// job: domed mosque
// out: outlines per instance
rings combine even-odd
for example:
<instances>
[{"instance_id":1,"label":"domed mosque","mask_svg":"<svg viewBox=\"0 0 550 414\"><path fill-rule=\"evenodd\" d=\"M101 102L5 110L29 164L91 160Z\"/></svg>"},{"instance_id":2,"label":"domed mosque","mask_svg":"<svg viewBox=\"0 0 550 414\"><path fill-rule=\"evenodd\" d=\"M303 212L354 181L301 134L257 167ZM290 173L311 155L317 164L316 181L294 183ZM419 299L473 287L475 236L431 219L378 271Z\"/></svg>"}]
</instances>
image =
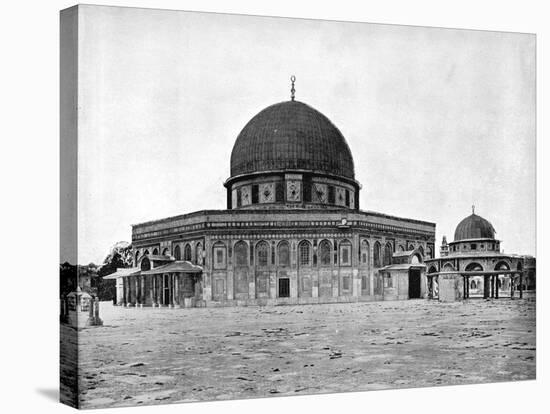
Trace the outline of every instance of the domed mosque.
<instances>
[{"instance_id":1,"label":"domed mosque","mask_svg":"<svg viewBox=\"0 0 550 414\"><path fill-rule=\"evenodd\" d=\"M472 205L472 214L465 218L457 225L454 235L454 242L448 243L444 235L439 258L426 259L428 290L428 297L438 297L442 300L450 301L458 299L478 298L523 297L525 290L531 291L535 289L535 262L534 257L502 253L500 247L500 241L495 238L496 231L489 221L475 213L475 207Z\"/></svg>"},{"instance_id":2,"label":"domed mosque","mask_svg":"<svg viewBox=\"0 0 550 414\"><path fill-rule=\"evenodd\" d=\"M363 301L425 297L427 293L424 260L433 257L435 237L435 223L361 210L359 203L360 184L355 178L355 165L350 147L338 127L326 116L309 105L295 99L294 77L292 77L291 99L264 108L248 122L237 137L231 154L229 178L224 183L227 199L226 209L198 211L131 226L134 267L112 276L118 280L117 301L125 306L162 306L175 307L298 304Z\"/></svg>"}]
</instances>

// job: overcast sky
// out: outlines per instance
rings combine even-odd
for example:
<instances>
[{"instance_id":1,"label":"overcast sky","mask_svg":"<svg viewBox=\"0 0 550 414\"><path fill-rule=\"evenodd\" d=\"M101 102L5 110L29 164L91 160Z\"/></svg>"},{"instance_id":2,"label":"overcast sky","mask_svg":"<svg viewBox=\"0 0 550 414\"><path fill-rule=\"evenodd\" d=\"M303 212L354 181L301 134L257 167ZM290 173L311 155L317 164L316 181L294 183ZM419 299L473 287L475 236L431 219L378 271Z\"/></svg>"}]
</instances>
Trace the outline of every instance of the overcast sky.
<instances>
[{"instance_id":1,"label":"overcast sky","mask_svg":"<svg viewBox=\"0 0 550 414\"><path fill-rule=\"evenodd\" d=\"M438 246L444 234L451 242L457 223L471 213L471 206L494 225L505 252L535 254L536 233L535 210L535 35L386 25L240 16L139 9L85 6L80 20L79 101L79 263L101 262L114 242L131 239L131 224L206 209L224 209L227 201L223 181L228 178L231 149L240 130L260 109L290 98L290 75L296 75L296 99L316 108L334 122L346 138L354 157L356 178L362 185L360 209L435 222Z\"/></svg>"}]
</instances>

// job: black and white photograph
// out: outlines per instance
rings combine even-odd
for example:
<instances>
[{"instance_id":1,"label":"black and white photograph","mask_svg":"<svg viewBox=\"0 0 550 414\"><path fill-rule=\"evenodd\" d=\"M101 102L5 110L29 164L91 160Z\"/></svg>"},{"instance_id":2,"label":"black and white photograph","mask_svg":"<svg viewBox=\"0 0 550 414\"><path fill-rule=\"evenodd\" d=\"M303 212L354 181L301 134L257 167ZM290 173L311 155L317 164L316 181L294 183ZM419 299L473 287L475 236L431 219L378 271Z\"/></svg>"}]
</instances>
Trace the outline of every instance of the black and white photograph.
<instances>
[{"instance_id":1,"label":"black and white photograph","mask_svg":"<svg viewBox=\"0 0 550 414\"><path fill-rule=\"evenodd\" d=\"M19 297L39 314L47 302L57 312L55 337L36 336L35 342L56 342L58 363L57 386L37 387L36 394L79 410L183 404L179 409L204 404L257 400L255 412L278 400L307 401L353 393L366 402L340 409L379 411L410 395L413 389L456 390L502 384L533 386L540 380L542 275L541 194L538 87L541 80L537 29L483 25L428 24L397 14L395 22L337 15L258 13L209 8L126 5L66 4L44 17L57 25L58 97L58 135L52 138L55 165L58 243L47 242L60 253L52 263L18 261L18 275L29 265L58 289L56 296L43 292L38 300ZM443 402L423 393L422 403L410 402L411 411L447 406L477 413L475 397L517 405L532 402L523 391L510 388L481 397L449 394ZM38 187L33 206L39 211L47 202ZM370 407L371 394L385 404ZM25 236L40 241L39 232ZM36 290L31 280L23 289ZM303 402L295 410L310 410Z\"/></svg>"},{"instance_id":2,"label":"black and white photograph","mask_svg":"<svg viewBox=\"0 0 550 414\"><path fill-rule=\"evenodd\" d=\"M535 36L530 34L80 5L61 11L61 39L62 103L78 100L62 137L62 185L75 191L62 192L62 205L76 214L73 221L61 222L61 396L66 403L83 408L157 404L523 380L535 379L536 230L535 199Z\"/></svg>"}]
</instances>

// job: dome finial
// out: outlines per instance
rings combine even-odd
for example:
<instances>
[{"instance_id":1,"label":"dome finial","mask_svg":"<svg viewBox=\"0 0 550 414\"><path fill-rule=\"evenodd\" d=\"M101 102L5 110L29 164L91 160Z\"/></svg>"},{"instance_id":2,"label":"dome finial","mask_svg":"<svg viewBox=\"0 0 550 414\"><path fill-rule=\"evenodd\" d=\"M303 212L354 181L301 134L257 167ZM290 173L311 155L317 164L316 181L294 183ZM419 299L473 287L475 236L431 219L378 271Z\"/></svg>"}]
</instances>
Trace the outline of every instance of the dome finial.
<instances>
[{"instance_id":1,"label":"dome finial","mask_svg":"<svg viewBox=\"0 0 550 414\"><path fill-rule=\"evenodd\" d=\"M291 81L291 100L294 101L295 99L295 88L294 86L296 78L293 74L290 79Z\"/></svg>"},{"instance_id":2,"label":"dome finial","mask_svg":"<svg viewBox=\"0 0 550 414\"><path fill-rule=\"evenodd\" d=\"M475 205L472 205L472 214L475 214Z\"/></svg>"}]
</instances>

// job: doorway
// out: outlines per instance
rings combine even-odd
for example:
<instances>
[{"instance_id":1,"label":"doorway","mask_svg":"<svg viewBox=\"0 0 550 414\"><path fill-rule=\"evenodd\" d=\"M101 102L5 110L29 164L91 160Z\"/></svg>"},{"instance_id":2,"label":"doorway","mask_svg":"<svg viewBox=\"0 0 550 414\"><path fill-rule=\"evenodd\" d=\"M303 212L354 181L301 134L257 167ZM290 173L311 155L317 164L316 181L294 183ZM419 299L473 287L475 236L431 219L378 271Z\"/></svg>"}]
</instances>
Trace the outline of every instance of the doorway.
<instances>
[{"instance_id":1,"label":"doorway","mask_svg":"<svg viewBox=\"0 0 550 414\"><path fill-rule=\"evenodd\" d=\"M290 279L288 278L279 278L279 295L277 295L281 298L286 298L290 297Z\"/></svg>"},{"instance_id":2,"label":"doorway","mask_svg":"<svg viewBox=\"0 0 550 414\"><path fill-rule=\"evenodd\" d=\"M421 298L421 284L420 269L410 269L409 272L409 299Z\"/></svg>"}]
</instances>

